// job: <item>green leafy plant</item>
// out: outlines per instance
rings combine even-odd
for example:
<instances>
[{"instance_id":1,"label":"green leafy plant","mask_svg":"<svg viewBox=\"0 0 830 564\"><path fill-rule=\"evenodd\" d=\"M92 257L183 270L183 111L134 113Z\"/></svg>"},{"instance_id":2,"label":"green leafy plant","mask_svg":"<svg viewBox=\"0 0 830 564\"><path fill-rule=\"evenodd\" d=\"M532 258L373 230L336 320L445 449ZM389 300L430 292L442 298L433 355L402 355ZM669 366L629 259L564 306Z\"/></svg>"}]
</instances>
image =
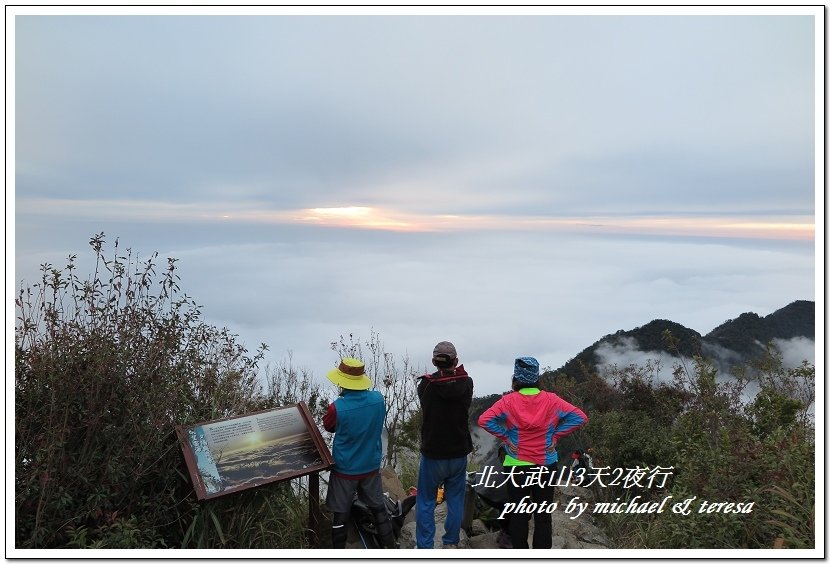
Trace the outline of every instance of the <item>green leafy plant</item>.
<instances>
[{"instance_id":1,"label":"green leafy plant","mask_svg":"<svg viewBox=\"0 0 830 564\"><path fill-rule=\"evenodd\" d=\"M744 395L750 372L737 370L735 379L721 378L709 360L698 354L689 359L679 355L670 382L659 383L650 367L632 366L612 372L612 383L618 402L613 408L592 412L587 431L603 464L616 468L652 467L672 467L672 478L661 491L643 492L656 498L672 495L673 502L694 498L689 515L682 515L669 511L659 514L601 515L600 520L620 548L771 548L779 538L787 548L814 547L814 500L815 494L814 431L804 403L811 399L809 387L814 378L814 367L806 362L794 370L786 371L774 360L753 366L753 375L761 389L751 402ZM700 511L703 502L743 503L752 509L744 513ZM609 498L628 494L620 488L609 488L600 493ZM664 334L669 350L680 351L672 334Z\"/></svg>"},{"instance_id":2,"label":"green leafy plant","mask_svg":"<svg viewBox=\"0 0 830 564\"><path fill-rule=\"evenodd\" d=\"M16 301L15 354L15 547L20 548L149 548L257 546L304 546L306 525L297 513L305 494L286 488L267 487L207 503L197 503L175 431L176 427L272 407L299 391L314 396L313 386L302 390L277 388L285 374L278 374L264 387L257 369L266 349L264 344L252 356L230 331L203 323L199 306L180 291L175 259L169 258L160 271L157 252L142 260L115 242L108 257L103 232L89 240L95 256L93 273L85 279L78 274L74 254L63 270L44 263L40 282L20 288Z\"/></svg>"}]
</instances>

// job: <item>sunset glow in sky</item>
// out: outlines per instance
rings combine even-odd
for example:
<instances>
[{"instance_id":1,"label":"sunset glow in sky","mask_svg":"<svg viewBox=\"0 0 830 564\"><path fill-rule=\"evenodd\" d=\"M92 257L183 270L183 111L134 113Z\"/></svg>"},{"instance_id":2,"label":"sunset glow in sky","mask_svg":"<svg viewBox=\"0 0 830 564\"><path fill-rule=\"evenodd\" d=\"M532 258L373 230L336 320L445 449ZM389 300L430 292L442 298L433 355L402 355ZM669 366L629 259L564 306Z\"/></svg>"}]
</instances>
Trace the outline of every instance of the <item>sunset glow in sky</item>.
<instances>
[{"instance_id":1,"label":"sunset glow in sky","mask_svg":"<svg viewBox=\"0 0 830 564\"><path fill-rule=\"evenodd\" d=\"M392 209L356 206L274 211L258 209L256 205L235 204L231 207L191 204L168 204L164 202L120 201L29 200L23 199L16 204L21 213L31 210L43 215L62 215L71 214L75 217L92 219L102 213L124 221L171 221L195 223L217 221L233 223L304 224L326 227L418 232L525 230L552 231L578 233L595 232L646 235L716 237L730 237L747 239L790 240L813 241L815 236L814 216L758 217L676 217L636 216L550 217L507 215L433 215L408 213Z\"/></svg>"}]
</instances>

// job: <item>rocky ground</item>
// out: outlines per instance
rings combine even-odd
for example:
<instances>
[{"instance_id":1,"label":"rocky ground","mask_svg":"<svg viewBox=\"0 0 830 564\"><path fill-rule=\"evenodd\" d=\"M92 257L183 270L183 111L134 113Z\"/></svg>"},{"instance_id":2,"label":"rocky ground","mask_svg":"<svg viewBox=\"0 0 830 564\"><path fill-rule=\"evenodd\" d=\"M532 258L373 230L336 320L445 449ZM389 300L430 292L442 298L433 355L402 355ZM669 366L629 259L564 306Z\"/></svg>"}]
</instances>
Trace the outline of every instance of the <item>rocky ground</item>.
<instances>
[{"instance_id":1,"label":"rocky ground","mask_svg":"<svg viewBox=\"0 0 830 564\"><path fill-rule=\"evenodd\" d=\"M593 516L586 512L573 519L562 511L556 510L553 514L553 549L603 549L612 548L611 543L605 534L599 529ZM462 529L459 549L500 549L498 540L499 534L498 528L490 529L481 518L468 519L470 524L467 530ZM579 497L581 501L594 501L594 496L591 490L575 486L558 488L556 500L562 508L571 498ZM415 518L414 510L407 515L401 533L400 544L402 549L413 549L415 545ZM384 489L395 499L402 499L406 495L394 472L386 468L383 474ZM441 537L444 532L443 524L446 517L446 504L437 505L435 513L436 530L435 547L442 548ZM532 544L533 524L532 519L529 536ZM360 547L353 544L354 549Z\"/></svg>"},{"instance_id":2,"label":"rocky ground","mask_svg":"<svg viewBox=\"0 0 830 564\"><path fill-rule=\"evenodd\" d=\"M573 520L562 510L552 512L553 528L552 549L604 549L613 548L612 543L598 526L593 514L585 512ZM480 514L481 504L474 504L475 493L468 490L468 498L465 504L466 512L459 545L460 549L500 549L498 521L493 519L494 515ZM471 460L478 466L493 464L496 457L497 443L493 437L475 426L472 431L475 448ZM583 502L596 500L592 490L575 486L558 487L555 499L562 508L575 496ZM396 500L403 500L407 495L398 477L391 468L385 468L382 473L384 491ZM401 549L415 549L415 513L414 508L406 517L399 541ZM435 513L436 531L435 548L442 548L441 536L444 532L444 521L446 517L446 504L437 505ZM326 522L321 525L321 549L330 545L330 524ZM364 549L359 539L354 531L350 531L347 548ZM532 539L533 529L532 519L528 538ZM417 461L418 453L408 453Z\"/></svg>"}]
</instances>

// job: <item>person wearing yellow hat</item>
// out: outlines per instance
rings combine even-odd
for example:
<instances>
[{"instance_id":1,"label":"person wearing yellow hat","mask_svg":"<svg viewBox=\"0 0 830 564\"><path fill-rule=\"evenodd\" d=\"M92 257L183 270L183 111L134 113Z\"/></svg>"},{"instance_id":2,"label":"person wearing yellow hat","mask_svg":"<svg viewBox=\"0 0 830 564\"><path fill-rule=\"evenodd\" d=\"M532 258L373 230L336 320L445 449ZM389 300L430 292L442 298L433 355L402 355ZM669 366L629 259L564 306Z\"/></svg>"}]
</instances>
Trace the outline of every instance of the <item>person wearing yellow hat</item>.
<instances>
[{"instance_id":1,"label":"person wearing yellow hat","mask_svg":"<svg viewBox=\"0 0 830 564\"><path fill-rule=\"evenodd\" d=\"M334 548L345 548L347 537L347 523L355 495L371 509L379 535L385 548L395 548L396 544L390 520L384 504L380 468L382 449L381 438L386 412L383 396L377 390L370 390L373 384L366 374L363 361L352 358L343 358L337 367L327 374L328 379L342 389L337 399L329 405L323 420L324 429L334 434L332 453L334 465L331 471L326 501L326 505L333 514L332 525L332 542Z\"/></svg>"}]
</instances>

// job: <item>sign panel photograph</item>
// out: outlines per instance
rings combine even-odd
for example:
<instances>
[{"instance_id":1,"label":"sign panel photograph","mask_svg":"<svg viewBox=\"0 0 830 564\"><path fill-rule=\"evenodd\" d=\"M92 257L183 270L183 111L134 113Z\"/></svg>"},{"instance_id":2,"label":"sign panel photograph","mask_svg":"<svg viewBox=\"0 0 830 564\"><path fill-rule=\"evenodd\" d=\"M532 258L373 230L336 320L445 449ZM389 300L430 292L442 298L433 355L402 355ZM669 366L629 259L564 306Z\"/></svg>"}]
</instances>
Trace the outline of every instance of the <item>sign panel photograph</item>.
<instances>
[{"instance_id":1,"label":"sign panel photograph","mask_svg":"<svg viewBox=\"0 0 830 564\"><path fill-rule=\"evenodd\" d=\"M293 478L328 469L332 463L331 455L305 404L301 402L297 405L272 409L245 415L176 428L198 499L209 499L269 483Z\"/></svg>"}]
</instances>

